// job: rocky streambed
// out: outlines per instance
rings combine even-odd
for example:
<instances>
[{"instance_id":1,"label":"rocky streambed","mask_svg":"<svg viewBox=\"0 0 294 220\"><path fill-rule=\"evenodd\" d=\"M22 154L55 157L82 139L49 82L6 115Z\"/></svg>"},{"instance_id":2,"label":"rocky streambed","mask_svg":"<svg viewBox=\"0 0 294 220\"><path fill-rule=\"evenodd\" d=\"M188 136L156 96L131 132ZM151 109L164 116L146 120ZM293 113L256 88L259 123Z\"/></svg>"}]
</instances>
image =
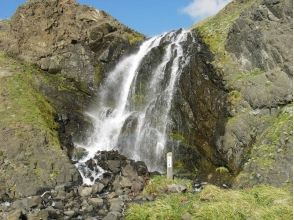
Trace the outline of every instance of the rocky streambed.
<instances>
[{"instance_id":1,"label":"rocky streambed","mask_svg":"<svg viewBox=\"0 0 294 220\"><path fill-rule=\"evenodd\" d=\"M98 152L96 158L99 159L99 166L105 170L100 179L97 179L92 186L83 185L81 181L79 185L59 185L52 189L45 189L41 191L37 195L12 201L8 199L1 201L0 210L4 219L14 220L25 219L33 220L38 219L46 220L49 219L106 219L111 220L120 219L123 217L126 206L129 202L135 202L150 201L154 200L154 196L143 196L139 194L143 189L149 178L150 174L144 162L136 162L121 155L116 151L102 152ZM95 169L90 159L87 163L89 169Z\"/></svg>"}]
</instances>

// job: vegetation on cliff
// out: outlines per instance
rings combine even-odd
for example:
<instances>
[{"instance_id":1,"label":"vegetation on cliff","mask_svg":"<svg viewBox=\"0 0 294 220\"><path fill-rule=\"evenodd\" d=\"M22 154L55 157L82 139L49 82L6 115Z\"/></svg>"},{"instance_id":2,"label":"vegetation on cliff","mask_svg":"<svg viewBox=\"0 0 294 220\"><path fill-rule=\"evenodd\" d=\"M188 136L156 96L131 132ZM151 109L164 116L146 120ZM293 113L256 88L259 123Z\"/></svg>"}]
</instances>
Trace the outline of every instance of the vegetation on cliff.
<instances>
[{"instance_id":1,"label":"vegetation on cliff","mask_svg":"<svg viewBox=\"0 0 294 220\"><path fill-rule=\"evenodd\" d=\"M0 118L0 155L1 168L0 173L1 179L0 198L6 195L12 198L17 198L36 194L39 189L55 185L64 178L71 181L74 170L67 157L61 148L57 131L58 125L54 120L55 116L55 110L45 97L33 86L34 82L32 77L36 69L28 65L23 65L1 53L0 58Z\"/></svg>"}]
</instances>

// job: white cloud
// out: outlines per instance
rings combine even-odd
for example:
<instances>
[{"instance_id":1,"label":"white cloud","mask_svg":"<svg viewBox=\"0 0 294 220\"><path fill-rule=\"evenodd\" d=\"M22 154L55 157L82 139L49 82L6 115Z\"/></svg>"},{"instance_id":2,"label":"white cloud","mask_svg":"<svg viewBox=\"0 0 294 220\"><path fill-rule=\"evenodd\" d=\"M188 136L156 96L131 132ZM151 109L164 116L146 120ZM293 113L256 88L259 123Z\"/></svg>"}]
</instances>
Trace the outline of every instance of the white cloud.
<instances>
[{"instance_id":1,"label":"white cloud","mask_svg":"<svg viewBox=\"0 0 294 220\"><path fill-rule=\"evenodd\" d=\"M215 14L227 4L232 0L193 0L190 4L182 9L181 12L188 15L193 19L207 17Z\"/></svg>"}]
</instances>

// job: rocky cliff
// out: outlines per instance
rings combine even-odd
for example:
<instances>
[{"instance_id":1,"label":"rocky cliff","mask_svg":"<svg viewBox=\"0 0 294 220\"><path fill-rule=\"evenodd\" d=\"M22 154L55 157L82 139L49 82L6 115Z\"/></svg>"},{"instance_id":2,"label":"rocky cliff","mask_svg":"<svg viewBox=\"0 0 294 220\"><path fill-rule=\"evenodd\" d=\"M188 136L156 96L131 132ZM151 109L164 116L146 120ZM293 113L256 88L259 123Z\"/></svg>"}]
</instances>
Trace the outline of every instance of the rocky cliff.
<instances>
[{"instance_id":1,"label":"rocky cliff","mask_svg":"<svg viewBox=\"0 0 294 220\"><path fill-rule=\"evenodd\" d=\"M187 38L185 46L185 52L189 58L189 64L183 69L175 95L171 113L172 125L169 134L169 145L176 153L176 168L179 175L194 175L198 179L220 184L228 184L237 187L246 187L261 183L272 184L276 186L281 186L291 182L292 176L292 49L292 14L290 1L251 1L234 1L226 7L217 15L198 24L193 28L196 41Z\"/></svg>"},{"instance_id":2,"label":"rocky cliff","mask_svg":"<svg viewBox=\"0 0 294 220\"><path fill-rule=\"evenodd\" d=\"M192 70L197 73L191 76L203 78L196 81L201 85L201 80L205 88L198 91L199 87L194 86L189 90L202 95L194 95L192 102L190 95L187 101L189 105L195 133L201 134L199 138L193 142L191 138L184 138L191 144L195 143L197 149L206 160L205 165L209 163L220 167L225 167L230 174L237 177L234 182L235 186L247 186L258 183L268 183L276 185L282 185L291 182L292 176L292 52L292 1L251 1L234 1L223 9L219 14L200 23L195 26L195 31L209 48L208 53L214 58L206 59L207 64L199 70L199 65L192 65ZM205 74L205 70L210 68L214 69L209 74ZM205 131L208 136L201 135ZM199 143L199 140L204 140L204 143Z\"/></svg>"}]
</instances>

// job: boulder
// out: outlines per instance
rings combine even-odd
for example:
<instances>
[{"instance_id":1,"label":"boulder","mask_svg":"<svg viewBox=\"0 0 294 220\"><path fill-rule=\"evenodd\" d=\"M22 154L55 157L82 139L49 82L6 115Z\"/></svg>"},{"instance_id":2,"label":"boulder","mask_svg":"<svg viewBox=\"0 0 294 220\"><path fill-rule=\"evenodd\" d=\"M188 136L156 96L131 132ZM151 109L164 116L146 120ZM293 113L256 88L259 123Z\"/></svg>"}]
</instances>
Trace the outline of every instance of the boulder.
<instances>
[{"instance_id":1,"label":"boulder","mask_svg":"<svg viewBox=\"0 0 294 220\"><path fill-rule=\"evenodd\" d=\"M129 163L124 167L122 169L122 175L131 179L139 177L138 176L138 174L134 166L133 166Z\"/></svg>"},{"instance_id":2,"label":"boulder","mask_svg":"<svg viewBox=\"0 0 294 220\"><path fill-rule=\"evenodd\" d=\"M13 208L17 209L21 209L30 210L32 208L36 208L41 206L42 198L39 196L31 196L33 197L25 198L20 200L16 200L12 205Z\"/></svg>"},{"instance_id":3,"label":"boulder","mask_svg":"<svg viewBox=\"0 0 294 220\"><path fill-rule=\"evenodd\" d=\"M109 212L106 217L103 218L103 220L119 220L122 216L123 215L119 212L118 212L112 211L114 212Z\"/></svg>"},{"instance_id":4,"label":"boulder","mask_svg":"<svg viewBox=\"0 0 294 220\"><path fill-rule=\"evenodd\" d=\"M115 198L111 199L108 201L110 205L109 211L110 210L111 212L115 211L113 212L121 212L124 205L124 203L122 199L120 198Z\"/></svg>"},{"instance_id":5,"label":"boulder","mask_svg":"<svg viewBox=\"0 0 294 220\"><path fill-rule=\"evenodd\" d=\"M78 188L78 192L81 197L87 197L91 195L93 190L92 187L89 187L81 186Z\"/></svg>"},{"instance_id":6,"label":"boulder","mask_svg":"<svg viewBox=\"0 0 294 220\"><path fill-rule=\"evenodd\" d=\"M109 171L113 172L111 173L116 173L120 172L121 168L121 161L119 160L108 160L106 163L108 167Z\"/></svg>"},{"instance_id":7,"label":"boulder","mask_svg":"<svg viewBox=\"0 0 294 220\"><path fill-rule=\"evenodd\" d=\"M181 220L192 220L192 215L188 213L185 213L181 218Z\"/></svg>"},{"instance_id":8,"label":"boulder","mask_svg":"<svg viewBox=\"0 0 294 220\"><path fill-rule=\"evenodd\" d=\"M171 185L167 185L167 191L173 193L183 193L187 191L187 187L182 185L173 184Z\"/></svg>"},{"instance_id":9,"label":"boulder","mask_svg":"<svg viewBox=\"0 0 294 220\"><path fill-rule=\"evenodd\" d=\"M66 210L68 211L64 211L64 215L71 217L72 217L76 214L74 210Z\"/></svg>"},{"instance_id":10,"label":"boulder","mask_svg":"<svg viewBox=\"0 0 294 220\"><path fill-rule=\"evenodd\" d=\"M99 198L89 198L88 200L90 204L94 205L96 207L102 207L103 205L103 199Z\"/></svg>"},{"instance_id":11,"label":"boulder","mask_svg":"<svg viewBox=\"0 0 294 220\"><path fill-rule=\"evenodd\" d=\"M7 219L8 218L10 220L17 220L22 219L27 217L22 213L23 212L19 209L16 209L8 213Z\"/></svg>"},{"instance_id":12,"label":"boulder","mask_svg":"<svg viewBox=\"0 0 294 220\"><path fill-rule=\"evenodd\" d=\"M27 220L45 220L49 219L49 214L48 210L39 210L41 211L37 211L29 214Z\"/></svg>"},{"instance_id":13,"label":"boulder","mask_svg":"<svg viewBox=\"0 0 294 220\"><path fill-rule=\"evenodd\" d=\"M98 194L102 192L105 187L105 185L99 182L95 183L92 187L92 192L93 194L97 194L98 192Z\"/></svg>"}]
</instances>

